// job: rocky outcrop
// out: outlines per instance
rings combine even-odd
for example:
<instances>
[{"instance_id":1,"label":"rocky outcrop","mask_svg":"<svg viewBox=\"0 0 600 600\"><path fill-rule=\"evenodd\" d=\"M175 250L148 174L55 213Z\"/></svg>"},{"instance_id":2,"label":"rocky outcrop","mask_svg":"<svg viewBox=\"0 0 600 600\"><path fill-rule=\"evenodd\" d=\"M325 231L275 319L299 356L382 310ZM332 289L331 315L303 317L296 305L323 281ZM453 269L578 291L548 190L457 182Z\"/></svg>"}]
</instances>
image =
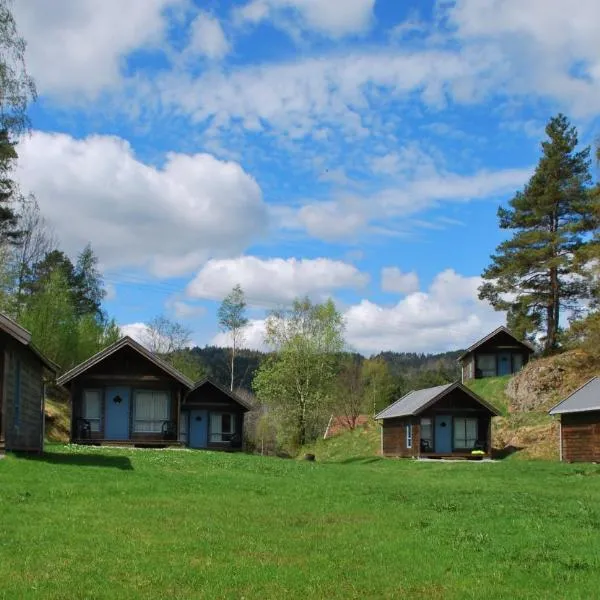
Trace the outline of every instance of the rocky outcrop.
<instances>
[{"instance_id":1,"label":"rocky outcrop","mask_svg":"<svg viewBox=\"0 0 600 600\"><path fill-rule=\"evenodd\" d=\"M506 388L506 394L510 401L509 412L545 412L580 386L593 376L598 374L598 365L589 355L580 350L574 350L555 356L531 361L522 371L511 379Z\"/></svg>"}]
</instances>

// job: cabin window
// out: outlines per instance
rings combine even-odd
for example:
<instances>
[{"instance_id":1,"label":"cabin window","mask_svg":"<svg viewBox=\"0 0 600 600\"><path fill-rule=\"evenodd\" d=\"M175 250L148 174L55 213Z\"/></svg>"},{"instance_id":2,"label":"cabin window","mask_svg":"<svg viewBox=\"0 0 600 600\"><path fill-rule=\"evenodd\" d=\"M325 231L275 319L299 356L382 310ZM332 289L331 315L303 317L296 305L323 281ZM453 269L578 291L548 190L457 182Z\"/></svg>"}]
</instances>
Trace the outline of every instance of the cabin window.
<instances>
[{"instance_id":1,"label":"cabin window","mask_svg":"<svg viewBox=\"0 0 600 600\"><path fill-rule=\"evenodd\" d=\"M169 412L170 402L169 393L162 391L145 391L136 391L135 401L134 432L139 433L162 433L164 422L169 420Z\"/></svg>"},{"instance_id":2,"label":"cabin window","mask_svg":"<svg viewBox=\"0 0 600 600\"><path fill-rule=\"evenodd\" d=\"M188 441L189 421L189 412L186 411L181 413L180 421L180 425L179 440L187 445Z\"/></svg>"},{"instance_id":3,"label":"cabin window","mask_svg":"<svg viewBox=\"0 0 600 600\"><path fill-rule=\"evenodd\" d=\"M482 354L477 356L477 369L481 377L491 377L496 376L496 356L492 354Z\"/></svg>"},{"instance_id":4,"label":"cabin window","mask_svg":"<svg viewBox=\"0 0 600 600\"><path fill-rule=\"evenodd\" d=\"M230 442L233 435L236 433L235 428L235 421L236 423L235 415L228 413L211 413L210 420L210 441L218 443L221 442Z\"/></svg>"},{"instance_id":5,"label":"cabin window","mask_svg":"<svg viewBox=\"0 0 600 600\"><path fill-rule=\"evenodd\" d=\"M413 434L413 429L412 424L407 424L406 427L406 448L408 449L412 448Z\"/></svg>"},{"instance_id":6,"label":"cabin window","mask_svg":"<svg viewBox=\"0 0 600 600\"><path fill-rule=\"evenodd\" d=\"M93 432L99 432L101 429L101 419L102 399L100 390L84 390L83 397L83 418L90 422L90 430Z\"/></svg>"},{"instance_id":7,"label":"cabin window","mask_svg":"<svg viewBox=\"0 0 600 600\"><path fill-rule=\"evenodd\" d=\"M18 357L15 361L15 382L13 410L13 421L15 426L20 427L21 402L21 363Z\"/></svg>"},{"instance_id":8,"label":"cabin window","mask_svg":"<svg viewBox=\"0 0 600 600\"><path fill-rule=\"evenodd\" d=\"M433 447L433 433L432 418L422 418L420 423L421 447L421 451L432 451Z\"/></svg>"},{"instance_id":9,"label":"cabin window","mask_svg":"<svg viewBox=\"0 0 600 600\"><path fill-rule=\"evenodd\" d=\"M478 435L478 420L475 418L454 418L454 448L463 449L472 449L477 441Z\"/></svg>"},{"instance_id":10,"label":"cabin window","mask_svg":"<svg viewBox=\"0 0 600 600\"><path fill-rule=\"evenodd\" d=\"M512 368L512 372L515 373L519 372L522 369L523 365L523 355L521 354L513 354L512 358L513 362Z\"/></svg>"}]
</instances>

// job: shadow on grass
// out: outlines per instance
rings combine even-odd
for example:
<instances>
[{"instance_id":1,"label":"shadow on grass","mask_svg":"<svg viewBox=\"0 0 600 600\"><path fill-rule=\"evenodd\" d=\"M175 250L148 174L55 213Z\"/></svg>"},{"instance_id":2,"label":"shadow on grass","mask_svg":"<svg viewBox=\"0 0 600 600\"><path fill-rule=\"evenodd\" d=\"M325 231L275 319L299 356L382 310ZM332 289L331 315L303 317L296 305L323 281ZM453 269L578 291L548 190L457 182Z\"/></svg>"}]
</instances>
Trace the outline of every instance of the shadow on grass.
<instances>
[{"instance_id":1,"label":"shadow on grass","mask_svg":"<svg viewBox=\"0 0 600 600\"><path fill-rule=\"evenodd\" d=\"M508 445L501 449L496 449L498 448L493 449L492 454L492 458L496 460L502 460L517 453L525 448L521 447L517 447L512 445Z\"/></svg>"},{"instance_id":2,"label":"shadow on grass","mask_svg":"<svg viewBox=\"0 0 600 600\"><path fill-rule=\"evenodd\" d=\"M113 468L121 470L134 470L129 458L121 456L110 456L98 454L58 453L49 452L42 455L23 453L14 453L18 458L57 465L80 466L89 466L107 468Z\"/></svg>"},{"instance_id":3,"label":"shadow on grass","mask_svg":"<svg viewBox=\"0 0 600 600\"><path fill-rule=\"evenodd\" d=\"M384 460L382 457L372 456L368 457L360 456L355 457L351 457L343 460L337 461L330 461L339 464L368 464L380 462Z\"/></svg>"}]
</instances>

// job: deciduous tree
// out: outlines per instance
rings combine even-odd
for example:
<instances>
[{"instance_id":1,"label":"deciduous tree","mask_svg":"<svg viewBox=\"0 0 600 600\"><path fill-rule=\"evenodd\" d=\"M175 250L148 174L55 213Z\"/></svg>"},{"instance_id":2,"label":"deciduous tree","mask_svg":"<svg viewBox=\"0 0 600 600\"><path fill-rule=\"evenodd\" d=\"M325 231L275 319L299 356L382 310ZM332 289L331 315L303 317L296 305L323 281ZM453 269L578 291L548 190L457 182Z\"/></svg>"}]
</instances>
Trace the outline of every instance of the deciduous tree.
<instances>
[{"instance_id":1,"label":"deciduous tree","mask_svg":"<svg viewBox=\"0 0 600 600\"><path fill-rule=\"evenodd\" d=\"M342 317L331 300L323 304L314 304L307 298L294 301L292 309L273 311L266 320L266 342L275 352L261 364L253 383L254 388L260 401L272 407L278 414L286 429L288 442L293 446L302 445L310 438L314 438L319 431L321 418L326 414L331 401L332 387L336 376L339 358L344 346L343 330L344 326Z\"/></svg>"},{"instance_id":2,"label":"deciduous tree","mask_svg":"<svg viewBox=\"0 0 600 600\"><path fill-rule=\"evenodd\" d=\"M232 342L231 351L230 374L230 390L234 389L235 360L237 351L244 342L244 335L248 320L246 316L246 302L244 292L238 283L223 301L218 311L218 319L220 328L225 332L229 333Z\"/></svg>"}]
</instances>

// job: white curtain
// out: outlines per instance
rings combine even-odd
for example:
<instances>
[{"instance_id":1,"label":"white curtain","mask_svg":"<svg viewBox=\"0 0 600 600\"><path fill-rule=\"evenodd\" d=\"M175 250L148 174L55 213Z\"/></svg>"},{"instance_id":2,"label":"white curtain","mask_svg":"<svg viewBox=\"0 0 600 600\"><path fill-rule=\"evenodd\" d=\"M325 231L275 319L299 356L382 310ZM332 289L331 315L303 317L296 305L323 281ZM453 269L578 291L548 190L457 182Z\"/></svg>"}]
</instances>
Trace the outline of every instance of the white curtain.
<instances>
[{"instance_id":1,"label":"white curtain","mask_svg":"<svg viewBox=\"0 0 600 600\"><path fill-rule=\"evenodd\" d=\"M210 441L215 442L230 441L230 434L235 433L235 416L228 413L211 413L210 418Z\"/></svg>"},{"instance_id":2,"label":"white curtain","mask_svg":"<svg viewBox=\"0 0 600 600\"><path fill-rule=\"evenodd\" d=\"M454 447L460 449L471 449L474 447L478 437L478 420L473 418L454 418Z\"/></svg>"},{"instance_id":3,"label":"white curtain","mask_svg":"<svg viewBox=\"0 0 600 600\"><path fill-rule=\"evenodd\" d=\"M83 418L90 422L91 431L96 432L100 432L101 416L101 409L102 405L101 398L101 392L98 390L85 390L83 396Z\"/></svg>"},{"instance_id":4,"label":"white curtain","mask_svg":"<svg viewBox=\"0 0 600 600\"><path fill-rule=\"evenodd\" d=\"M137 391L135 398L135 419L134 432L156 433L160 433L162 430L163 423L169 419L169 397L168 393L161 391Z\"/></svg>"}]
</instances>

